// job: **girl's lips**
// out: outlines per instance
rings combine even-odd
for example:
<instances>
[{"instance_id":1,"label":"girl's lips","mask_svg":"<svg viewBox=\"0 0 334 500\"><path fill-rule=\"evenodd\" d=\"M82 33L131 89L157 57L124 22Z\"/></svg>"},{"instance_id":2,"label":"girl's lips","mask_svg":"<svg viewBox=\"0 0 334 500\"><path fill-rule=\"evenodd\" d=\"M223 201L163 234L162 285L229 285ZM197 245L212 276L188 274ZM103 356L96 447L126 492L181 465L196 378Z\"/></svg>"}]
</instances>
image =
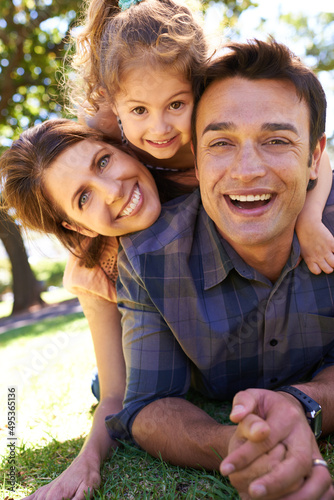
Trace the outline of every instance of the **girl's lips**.
<instances>
[{"instance_id":1,"label":"girl's lips","mask_svg":"<svg viewBox=\"0 0 334 500\"><path fill-rule=\"evenodd\" d=\"M170 146L177 138L177 136L175 136L170 139L162 141L157 141L147 140L146 138L146 142L147 142L152 146L158 148L164 148Z\"/></svg>"},{"instance_id":2,"label":"girl's lips","mask_svg":"<svg viewBox=\"0 0 334 500\"><path fill-rule=\"evenodd\" d=\"M128 216L135 215L139 210L143 202L143 196L139 188L138 184L136 184L130 196L129 200L123 208L119 214L118 218L126 217Z\"/></svg>"}]
</instances>

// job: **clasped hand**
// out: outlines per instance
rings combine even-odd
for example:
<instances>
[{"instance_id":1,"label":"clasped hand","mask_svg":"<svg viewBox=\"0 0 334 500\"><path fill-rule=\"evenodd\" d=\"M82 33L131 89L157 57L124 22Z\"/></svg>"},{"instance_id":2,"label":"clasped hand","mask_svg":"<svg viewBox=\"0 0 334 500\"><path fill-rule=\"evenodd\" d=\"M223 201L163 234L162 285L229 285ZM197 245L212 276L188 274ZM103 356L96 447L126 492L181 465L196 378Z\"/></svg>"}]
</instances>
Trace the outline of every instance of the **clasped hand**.
<instances>
[{"instance_id":1,"label":"clasped hand","mask_svg":"<svg viewBox=\"0 0 334 500\"><path fill-rule=\"evenodd\" d=\"M323 466L313 467L313 459L321 457L315 438L309 426L300 403L291 396L282 393L259 389L248 389L237 394L234 399L230 419L237 424L236 430L229 444L229 455L221 462L220 470L223 475L228 475L232 484L238 491L242 500L256 499L273 500L334 500L334 491L329 471Z\"/></svg>"}]
</instances>

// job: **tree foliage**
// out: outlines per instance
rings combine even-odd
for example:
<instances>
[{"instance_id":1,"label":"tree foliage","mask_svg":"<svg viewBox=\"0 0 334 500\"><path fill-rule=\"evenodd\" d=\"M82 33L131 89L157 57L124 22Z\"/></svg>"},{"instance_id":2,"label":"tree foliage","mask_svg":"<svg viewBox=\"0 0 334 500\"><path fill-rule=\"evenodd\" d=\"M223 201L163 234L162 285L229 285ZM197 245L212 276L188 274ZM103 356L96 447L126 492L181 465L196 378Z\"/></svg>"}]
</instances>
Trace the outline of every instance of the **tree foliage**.
<instances>
[{"instance_id":1,"label":"tree foliage","mask_svg":"<svg viewBox=\"0 0 334 500\"><path fill-rule=\"evenodd\" d=\"M67 46L66 43L68 31L73 23L80 8L81 2L77 0L0 0L0 27L1 31L0 46L0 134L2 146L9 145L11 139L15 138L22 129L53 116L59 115L62 111L63 101L59 84L59 76Z\"/></svg>"},{"instance_id":2,"label":"tree foliage","mask_svg":"<svg viewBox=\"0 0 334 500\"><path fill-rule=\"evenodd\" d=\"M0 0L0 28L1 32L0 51L0 147L8 146L12 140L25 128L51 117L64 115L64 99L60 83L64 57L68 48L67 42L69 32L78 19L82 10L82 0ZM236 21L241 12L246 9L252 4L252 0L227 0L221 3L226 9L226 15L232 25ZM204 13L209 4L209 0L200 2Z\"/></svg>"}]
</instances>

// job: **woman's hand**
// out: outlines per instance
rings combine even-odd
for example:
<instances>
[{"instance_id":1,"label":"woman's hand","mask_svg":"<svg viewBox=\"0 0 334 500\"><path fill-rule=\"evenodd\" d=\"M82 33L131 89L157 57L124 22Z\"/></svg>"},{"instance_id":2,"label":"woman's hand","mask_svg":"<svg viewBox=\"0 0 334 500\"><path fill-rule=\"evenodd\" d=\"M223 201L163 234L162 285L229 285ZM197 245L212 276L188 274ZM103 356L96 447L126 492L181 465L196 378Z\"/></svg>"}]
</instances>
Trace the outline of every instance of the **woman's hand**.
<instances>
[{"instance_id":1,"label":"woman's hand","mask_svg":"<svg viewBox=\"0 0 334 500\"><path fill-rule=\"evenodd\" d=\"M91 497L94 489L98 488L101 482L100 469L100 465L101 464L88 459L82 452L63 473L50 483L40 488L23 500L61 500L65 499L78 500L85 500L85 493L87 494L89 489L90 497Z\"/></svg>"}]
</instances>

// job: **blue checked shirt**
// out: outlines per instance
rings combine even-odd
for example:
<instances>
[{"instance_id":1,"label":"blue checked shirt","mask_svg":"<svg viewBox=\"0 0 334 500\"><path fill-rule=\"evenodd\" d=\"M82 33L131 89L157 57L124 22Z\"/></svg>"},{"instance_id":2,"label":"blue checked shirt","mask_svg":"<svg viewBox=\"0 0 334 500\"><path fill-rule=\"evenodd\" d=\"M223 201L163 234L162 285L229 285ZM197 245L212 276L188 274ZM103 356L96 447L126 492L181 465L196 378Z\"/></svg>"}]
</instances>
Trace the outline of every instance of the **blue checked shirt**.
<instances>
[{"instance_id":1,"label":"blue checked shirt","mask_svg":"<svg viewBox=\"0 0 334 500\"><path fill-rule=\"evenodd\" d=\"M154 400L171 396L184 397L191 385L208 397L223 400L232 399L236 392L251 387L272 389L311 377L315 372L334 363L334 273L315 275L310 273L304 261L300 261L299 240L294 236L290 257L275 285L246 264L217 232L213 223L203 209L198 190L191 195L166 204L158 221L146 230L121 239L122 247L119 256L118 302L122 316L124 353L127 367L127 388L123 411L105 419L111 437L124 440L131 439L131 429L134 418L143 407ZM334 192L332 192L326 205L323 221L334 232Z\"/></svg>"}]
</instances>

